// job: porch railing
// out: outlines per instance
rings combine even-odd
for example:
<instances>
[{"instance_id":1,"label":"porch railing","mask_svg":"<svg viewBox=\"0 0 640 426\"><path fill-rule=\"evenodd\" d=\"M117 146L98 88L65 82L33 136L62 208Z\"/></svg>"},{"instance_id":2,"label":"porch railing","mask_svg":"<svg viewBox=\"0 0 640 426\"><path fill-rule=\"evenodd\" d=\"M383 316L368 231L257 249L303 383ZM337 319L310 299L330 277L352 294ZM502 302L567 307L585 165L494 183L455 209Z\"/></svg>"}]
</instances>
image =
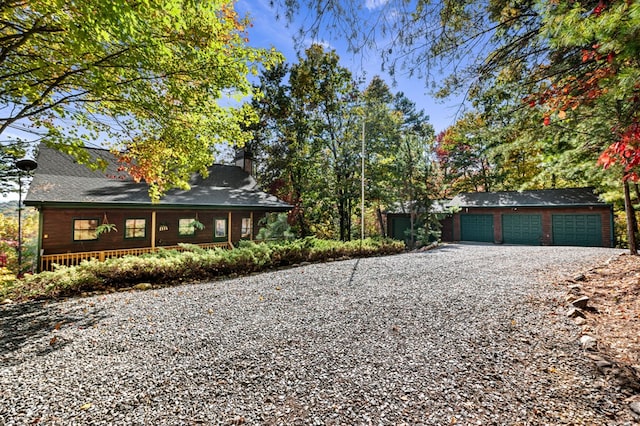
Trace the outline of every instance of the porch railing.
<instances>
[{"instance_id":1,"label":"porch railing","mask_svg":"<svg viewBox=\"0 0 640 426\"><path fill-rule=\"evenodd\" d=\"M160 250L165 250L188 251L189 249L182 246L177 246L147 247L142 248L120 249L85 252L50 254L40 256L40 271L49 271L53 269L53 265L75 266L86 260L96 259L102 261L111 258L116 258L131 255L136 256L156 252ZM233 244L229 242L194 244L201 248L206 249L220 248L225 249L234 249Z\"/></svg>"}]
</instances>

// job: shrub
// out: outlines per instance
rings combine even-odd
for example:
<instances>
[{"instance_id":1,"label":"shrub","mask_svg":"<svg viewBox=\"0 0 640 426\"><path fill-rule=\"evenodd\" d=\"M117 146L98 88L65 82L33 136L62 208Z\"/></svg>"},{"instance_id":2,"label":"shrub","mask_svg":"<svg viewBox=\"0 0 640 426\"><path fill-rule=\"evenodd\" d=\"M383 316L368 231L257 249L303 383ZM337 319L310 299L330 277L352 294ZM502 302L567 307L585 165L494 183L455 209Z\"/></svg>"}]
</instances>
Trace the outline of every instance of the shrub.
<instances>
[{"instance_id":1,"label":"shrub","mask_svg":"<svg viewBox=\"0 0 640 426\"><path fill-rule=\"evenodd\" d=\"M110 288L126 288L142 282L169 284L191 281L204 280L232 274L244 274L281 266L286 266L306 261L324 261L337 258L395 254L404 251L404 243L388 239L366 239L362 241L341 242L310 237L299 240L257 243L243 240L236 249L230 250L217 249L207 250L191 245L183 245L183 252L172 250L161 250L157 253L108 259L103 262L95 260L83 261L80 265L73 267L59 266L53 271L25 277L21 280L1 282L0 295L20 299L67 296Z\"/></svg>"}]
</instances>

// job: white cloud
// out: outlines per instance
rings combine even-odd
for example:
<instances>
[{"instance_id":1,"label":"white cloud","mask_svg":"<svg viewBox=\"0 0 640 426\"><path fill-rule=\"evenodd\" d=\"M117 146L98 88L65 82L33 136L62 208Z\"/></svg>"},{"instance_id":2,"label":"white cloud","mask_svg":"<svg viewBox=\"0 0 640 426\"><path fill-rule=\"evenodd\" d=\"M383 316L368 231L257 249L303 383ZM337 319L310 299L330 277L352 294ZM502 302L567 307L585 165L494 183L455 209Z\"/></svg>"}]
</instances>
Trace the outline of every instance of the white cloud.
<instances>
[{"instance_id":1,"label":"white cloud","mask_svg":"<svg viewBox=\"0 0 640 426\"><path fill-rule=\"evenodd\" d=\"M379 9L385 6L388 2L388 0L366 0L365 3L365 7L369 10L374 10Z\"/></svg>"}]
</instances>

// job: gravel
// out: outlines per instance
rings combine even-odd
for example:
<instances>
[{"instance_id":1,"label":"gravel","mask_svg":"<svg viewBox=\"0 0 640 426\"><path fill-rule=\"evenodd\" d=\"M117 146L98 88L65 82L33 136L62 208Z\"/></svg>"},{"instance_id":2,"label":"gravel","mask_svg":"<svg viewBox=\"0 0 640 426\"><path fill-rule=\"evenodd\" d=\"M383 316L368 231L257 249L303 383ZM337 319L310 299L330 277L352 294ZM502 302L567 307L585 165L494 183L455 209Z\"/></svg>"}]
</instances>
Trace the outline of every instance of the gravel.
<instances>
[{"instance_id":1,"label":"gravel","mask_svg":"<svg viewBox=\"0 0 640 426\"><path fill-rule=\"evenodd\" d=\"M564 287L555 283L621 253L614 249L477 245L449 245L427 252L309 265L209 283L134 292L117 293L45 303L0 306L0 425L43 424L306 424L479 424L537 425L542 424L630 424L623 401L628 395L605 380L585 357L579 343L580 330L565 314Z\"/></svg>"}]
</instances>

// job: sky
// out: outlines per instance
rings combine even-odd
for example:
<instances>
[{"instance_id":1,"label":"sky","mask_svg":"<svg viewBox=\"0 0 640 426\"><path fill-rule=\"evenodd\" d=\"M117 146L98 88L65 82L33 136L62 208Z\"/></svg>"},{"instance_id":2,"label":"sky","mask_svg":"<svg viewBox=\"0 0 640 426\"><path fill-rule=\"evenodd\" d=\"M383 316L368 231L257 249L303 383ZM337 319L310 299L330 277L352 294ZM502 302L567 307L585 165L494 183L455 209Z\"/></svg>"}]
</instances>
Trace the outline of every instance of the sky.
<instances>
[{"instance_id":1,"label":"sky","mask_svg":"<svg viewBox=\"0 0 640 426\"><path fill-rule=\"evenodd\" d=\"M341 65L350 70L355 77L366 76L366 85L376 74L384 79L390 87L393 93L402 92L430 117L430 121L437 134L453 124L460 109L460 98L444 101L433 99L425 85L425 81L399 72L395 76L395 84L391 77L381 69L381 63L380 52L371 50L355 54L348 51L346 42L342 40L323 38L319 40L307 40L303 43L307 46L314 42L319 42L327 48L335 50L341 60ZM294 44L294 37L304 17L298 16L292 24L288 25L284 18L277 19L277 13L270 5L270 0L239 0L235 7L241 15L248 15L254 26L247 31L251 46L268 48L272 46L284 54L287 63L297 63L297 56ZM388 0L365 0L365 8L373 10L383 6ZM327 34L320 34L320 37L328 37Z\"/></svg>"},{"instance_id":2,"label":"sky","mask_svg":"<svg viewBox=\"0 0 640 426\"><path fill-rule=\"evenodd\" d=\"M430 122L437 133L444 130L455 122L456 116L460 110L460 98L446 101L433 99L425 85L425 81L416 77L411 77L400 72L396 73L394 81L387 72L382 71L381 53L374 50L363 51L356 54L348 51L345 40L327 38L329 32L325 32L320 40L305 40L305 48L314 42L319 42L329 49L334 49L341 59L341 65L351 70L352 74L357 78L365 76L365 84L369 83L374 76L378 75L386 81L394 93L402 92L430 117ZM288 25L284 18L277 19L277 12L270 6L271 0L237 0L236 7L241 16L248 15L253 25L248 31L249 42L252 46L267 48L274 47L281 52L289 63L297 63L297 55L294 45L294 36L304 20L304 14L297 16L293 23ZM19 131L20 124L4 132L2 140L18 137L28 139L34 139L35 135ZM389 0L362 0L365 11L375 12L386 5ZM101 141L97 141L90 146L99 146ZM344 1L346 6L348 0L339 0Z\"/></svg>"}]
</instances>

